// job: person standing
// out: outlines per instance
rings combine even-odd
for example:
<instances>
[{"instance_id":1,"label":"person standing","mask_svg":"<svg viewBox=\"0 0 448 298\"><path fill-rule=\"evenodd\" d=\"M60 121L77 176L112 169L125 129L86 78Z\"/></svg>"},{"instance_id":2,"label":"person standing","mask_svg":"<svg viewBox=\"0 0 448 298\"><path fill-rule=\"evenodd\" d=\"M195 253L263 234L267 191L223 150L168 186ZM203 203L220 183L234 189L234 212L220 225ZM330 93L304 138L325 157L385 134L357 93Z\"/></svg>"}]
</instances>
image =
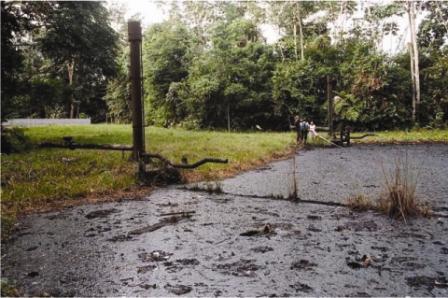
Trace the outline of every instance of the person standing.
<instances>
[{"instance_id":1,"label":"person standing","mask_svg":"<svg viewBox=\"0 0 448 298\"><path fill-rule=\"evenodd\" d=\"M299 144L301 142L302 138L300 123L301 124L300 118L297 114L294 118L294 127L296 131L297 134L296 139L297 144Z\"/></svg>"},{"instance_id":2,"label":"person standing","mask_svg":"<svg viewBox=\"0 0 448 298\"><path fill-rule=\"evenodd\" d=\"M309 123L305 120L302 120L300 123L300 127L302 140L305 145L307 144L307 138L310 127Z\"/></svg>"},{"instance_id":3,"label":"person standing","mask_svg":"<svg viewBox=\"0 0 448 298\"><path fill-rule=\"evenodd\" d=\"M310 123L310 128L309 130L311 134L311 138L313 138L318 135L316 131L316 126L312 120Z\"/></svg>"}]
</instances>

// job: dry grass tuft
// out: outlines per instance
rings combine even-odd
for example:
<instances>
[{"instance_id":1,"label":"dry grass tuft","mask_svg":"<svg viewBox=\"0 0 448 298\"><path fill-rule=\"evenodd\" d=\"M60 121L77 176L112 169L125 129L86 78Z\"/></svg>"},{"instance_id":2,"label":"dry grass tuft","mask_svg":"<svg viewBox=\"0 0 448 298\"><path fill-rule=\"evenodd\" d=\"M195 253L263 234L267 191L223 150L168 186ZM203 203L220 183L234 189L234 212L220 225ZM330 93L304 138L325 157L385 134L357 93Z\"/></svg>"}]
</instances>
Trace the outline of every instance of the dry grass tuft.
<instances>
[{"instance_id":1,"label":"dry grass tuft","mask_svg":"<svg viewBox=\"0 0 448 298\"><path fill-rule=\"evenodd\" d=\"M385 189L378 199L374 201L362 194L348 198L346 202L347 206L353 210L360 211L374 210L388 215L392 218L402 218L406 222L408 217L419 216L429 217L432 212L430 207L426 204L420 201L416 194L417 183L418 177L418 173L410 168L407 157L403 160L397 160L393 169L388 174L383 167Z\"/></svg>"},{"instance_id":2,"label":"dry grass tuft","mask_svg":"<svg viewBox=\"0 0 448 298\"><path fill-rule=\"evenodd\" d=\"M425 215L429 215L430 211L428 206L420 202L416 194L418 175L416 171L411 169L407 157L403 160L396 160L394 169L387 173L383 170L384 176L385 190L377 202L377 209L395 218L400 217L406 222L406 218L413 216Z\"/></svg>"},{"instance_id":3,"label":"dry grass tuft","mask_svg":"<svg viewBox=\"0 0 448 298\"><path fill-rule=\"evenodd\" d=\"M370 198L363 194L359 194L354 196L349 197L346 201L347 206L351 209L357 211L363 212L364 211L371 210L375 210L376 209L376 205L372 201Z\"/></svg>"}]
</instances>

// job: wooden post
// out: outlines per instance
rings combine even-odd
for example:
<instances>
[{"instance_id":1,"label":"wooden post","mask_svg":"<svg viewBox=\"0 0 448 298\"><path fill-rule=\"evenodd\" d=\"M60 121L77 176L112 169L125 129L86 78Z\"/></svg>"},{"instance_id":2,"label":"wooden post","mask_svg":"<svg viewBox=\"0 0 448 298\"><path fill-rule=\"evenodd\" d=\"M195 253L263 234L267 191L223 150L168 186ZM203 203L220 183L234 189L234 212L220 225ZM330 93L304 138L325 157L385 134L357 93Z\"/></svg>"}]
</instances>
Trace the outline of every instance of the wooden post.
<instances>
[{"instance_id":1,"label":"wooden post","mask_svg":"<svg viewBox=\"0 0 448 298\"><path fill-rule=\"evenodd\" d=\"M131 100L133 124L133 159L138 160L145 151L145 137L144 128L142 99L141 64L141 52L142 30L139 21L128 21L128 38L130 42L130 68L131 90Z\"/></svg>"}]
</instances>

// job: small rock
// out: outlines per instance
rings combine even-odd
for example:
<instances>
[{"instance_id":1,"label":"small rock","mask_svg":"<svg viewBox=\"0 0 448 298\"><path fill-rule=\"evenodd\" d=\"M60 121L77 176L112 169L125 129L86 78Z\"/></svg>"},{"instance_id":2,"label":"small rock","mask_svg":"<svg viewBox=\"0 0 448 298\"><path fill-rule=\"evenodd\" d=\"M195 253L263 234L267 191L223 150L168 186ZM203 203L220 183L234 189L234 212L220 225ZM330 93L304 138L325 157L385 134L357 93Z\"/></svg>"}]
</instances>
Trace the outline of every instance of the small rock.
<instances>
[{"instance_id":1,"label":"small rock","mask_svg":"<svg viewBox=\"0 0 448 298\"><path fill-rule=\"evenodd\" d=\"M34 271L30 272L26 275L29 277L33 278L39 275L39 273Z\"/></svg>"},{"instance_id":2,"label":"small rock","mask_svg":"<svg viewBox=\"0 0 448 298\"><path fill-rule=\"evenodd\" d=\"M321 220L322 218L321 216L317 215L307 215L307 219L314 220Z\"/></svg>"},{"instance_id":3,"label":"small rock","mask_svg":"<svg viewBox=\"0 0 448 298\"><path fill-rule=\"evenodd\" d=\"M350 268L355 269L359 269L363 267L361 263L353 261L349 261L348 263L347 261L347 264Z\"/></svg>"},{"instance_id":4,"label":"small rock","mask_svg":"<svg viewBox=\"0 0 448 298\"><path fill-rule=\"evenodd\" d=\"M151 284L153 285L149 284L142 284L138 286L146 290L153 288L154 289L156 288L156 284Z\"/></svg>"}]
</instances>

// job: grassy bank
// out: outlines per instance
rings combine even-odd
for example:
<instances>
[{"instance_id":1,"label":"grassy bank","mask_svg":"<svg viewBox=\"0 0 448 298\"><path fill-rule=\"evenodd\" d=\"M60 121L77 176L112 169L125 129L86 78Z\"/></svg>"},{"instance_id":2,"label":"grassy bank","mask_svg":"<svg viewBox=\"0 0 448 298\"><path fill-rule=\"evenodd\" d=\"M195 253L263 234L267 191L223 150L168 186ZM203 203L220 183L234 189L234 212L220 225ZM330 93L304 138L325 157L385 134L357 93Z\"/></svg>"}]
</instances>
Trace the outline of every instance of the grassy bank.
<instances>
[{"instance_id":1,"label":"grassy bank","mask_svg":"<svg viewBox=\"0 0 448 298\"><path fill-rule=\"evenodd\" d=\"M402 143L448 143L448 129L415 129L417 130L403 131L391 131L375 132L375 136L367 137L359 140L355 140L355 143L383 143L387 144ZM353 136L359 136L363 135L363 133L354 133Z\"/></svg>"},{"instance_id":2,"label":"grassy bank","mask_svg":"<svg viewBox=\"0 0 448 298\"><path fill-rule=\"evenodd\" d=\"M374 136L368 136L361 139L353 139L350 141L354 144L408 144L431 143L443 143L448 144L448 129L415 129L417 130L403 131L390 131L374 132ZM322 146L330 146L331 144L319 138L309 138L309 145ZM361 132L351 133L351 137L359 137L365 135L366 133ZM319 133L323 138L329 139L326 132L321 132ZM336 136L340 136L338 132Z\"/></svg>"},{"instance_id":3,"label":"grassy bank","mask_svg":"<svg viewBox=\"0 0 448 298\"><path fill-rule=\"evenodd\" d=\"M83 197L97 198L102 195L106 199L118 191L133 191L136 184L135 174L136 164L129 161L129 153L93 150L43 149L36 149L27 153L3 155L1 179L2 183L2 223L6 228L13 222L16 214L39 209L43 209L60 204L75 204ZM291 133L235 133L200 131L188 131L180 129L167 129L151 127L146 129L146 146L148 151L159 153L178 163L184 155L190 163L206 157L229 158L229 164L208 164L196 169L183 172L189 181L222 178L255 166L275 158L287 155L291 150L294 138ZM81 143L116 144L131 144L131 125L92 125L90 126L51 126L26 129L25 134L36 144L45 141L60 141L62 136L73 136L75 141Z\"/></svg>"}]
</instances>

